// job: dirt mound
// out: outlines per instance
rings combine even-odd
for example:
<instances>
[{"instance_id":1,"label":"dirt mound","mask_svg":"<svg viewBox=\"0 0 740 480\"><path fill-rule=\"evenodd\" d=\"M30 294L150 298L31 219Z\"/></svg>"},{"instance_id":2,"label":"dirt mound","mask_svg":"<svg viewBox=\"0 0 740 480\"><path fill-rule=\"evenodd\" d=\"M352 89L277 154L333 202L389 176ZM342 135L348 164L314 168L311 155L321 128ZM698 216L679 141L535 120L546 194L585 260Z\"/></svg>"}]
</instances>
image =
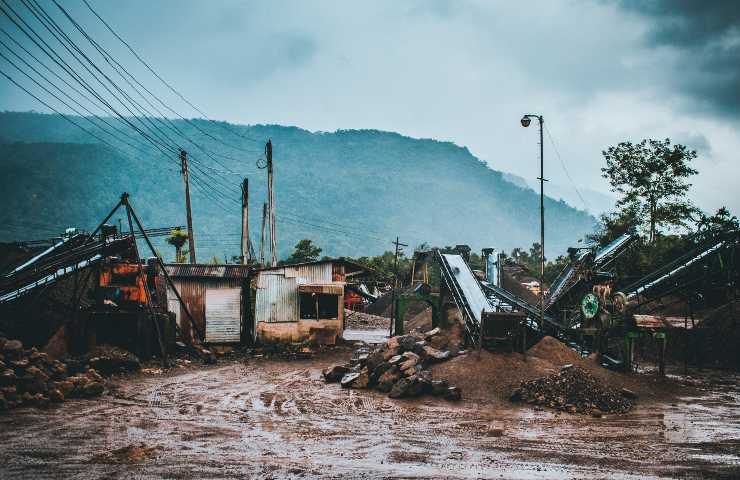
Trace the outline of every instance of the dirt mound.
<instances>
[{"instance_id":1,"label":"dirt mound","mask_svg":"<svg viewBox=\"0 0 740 480\"><path fill-rule=\"evenodd\" d=\"M635 397L635 394L628 390L620 391L598 380L585 370L578 367L571 366L555 374L528 382L522 382L521 386L513 391L511 397L511 401L521 401L573 413L581 413L599 415L603 413L625 413L631 409L632 403L626 396Z\"/></svg>"},{"instance_id":2,"label":"dirt mound","mask_svg":"<svg viewBox=\"0 0 740 480\"><path fill-rule=\"evenodd\" d=\"M386 317L345 309L345 329L352 329L363 330L374 329L388 329L390 324L390 319Z\"/></svg>"},{"instance_id":3,"label":"dirt mound","mask_svg":"<svg viewBox=\"0 0 740 480\"><path fill-rule=\"evenodd\" d=\"M140 360L133 354L121 348L105 344L97 346L86 355L83 359L88 363L90 367L106 375L114 373L139 370L141 366Z\"/></svg>"},{"instance_id":4,"label":"dirt mound","mask_svg":"<svg viewBox=\"0 0 740 480\"><path fill-rule=\"evenodd\" d=\"M430 306L416 315L406 322L405 327L405 331L410 332L418 331L419 332L423 332L428 331L432 329L432 310Z\"/></svg>"},{"instance_id":5,"label":"dirt mound","mask_svg":"<svg viewBox=\"0 0 740 480\"><path fill-rule=\"evenodd\" d=\"M536 344L527 351L528 355L534 356L552 363L559 366L578 363L581 359L579 354L560 341L550 336L545 336Z\"/></svg>"},{"instance_id":6,"label":"dirt mound","mask_svg":"<svg viewBox=\"0 0 740 480\"><path fill-rule=\"evenodd\" d=\"M432 372L435 377L445 378L457 385L466 393L466 398L481 401L488 401L495 400L506 401L513 389L520 385L522 381L532 380L558 371L558 367L545 360L532 356L525 358L521 353L500 352L494 353L484 350L464 354L445 363L436 364L432 368Z\"/></svg>"}]
</instances>

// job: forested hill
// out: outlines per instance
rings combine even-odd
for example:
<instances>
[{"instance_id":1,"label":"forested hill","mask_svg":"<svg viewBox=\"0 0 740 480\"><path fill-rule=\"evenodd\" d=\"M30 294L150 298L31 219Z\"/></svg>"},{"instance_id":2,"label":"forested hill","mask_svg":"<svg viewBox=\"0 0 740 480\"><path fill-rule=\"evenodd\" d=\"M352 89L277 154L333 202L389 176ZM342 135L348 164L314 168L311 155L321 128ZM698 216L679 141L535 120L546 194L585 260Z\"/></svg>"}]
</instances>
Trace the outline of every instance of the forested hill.
<instances>
[{"instance_id":1,"label":"forested hill","mask_svg":"<svg viewBox=\"0 0 740 480\"><path fill-rule=\"evenodd\" d=\"M238 255L240 226L239 187L242 175L249 177L251 240L258 247L262 205L266 198L266 170L256 167L268 137L273 141L279 256L286 257L300 238L312 238L329 256L375 255L392 248L391 241L398 235L402 242L415 246L423 242L433 245L469 244L476 250L486 246L508 249L529 245L539 237L539 198L533 191L511 184L464 148L448 142L405 137L398 134L371 130L348 130L326 133L273 125L241 126L195 121L174 121L173 126L191 140L180 142L191 156L193 212L199 260ZM69 226L90 229L115 205L122 191L127 191L147 228L184 224L183 187L176 153L166 157L142 143L136 147L111 139L115 149L92 137L56 115L8 112L0 114L0 223L0 241L46 238ZM548 256L560 254L594 227L595 218L564 203L547 198L546 203L546 241ZM71 117L106 140L111 138L81 118ZM169 259L174 253L160 242L160 247ZM125 131L123 123L108 119Z\"/></svg>"}]
</instances>

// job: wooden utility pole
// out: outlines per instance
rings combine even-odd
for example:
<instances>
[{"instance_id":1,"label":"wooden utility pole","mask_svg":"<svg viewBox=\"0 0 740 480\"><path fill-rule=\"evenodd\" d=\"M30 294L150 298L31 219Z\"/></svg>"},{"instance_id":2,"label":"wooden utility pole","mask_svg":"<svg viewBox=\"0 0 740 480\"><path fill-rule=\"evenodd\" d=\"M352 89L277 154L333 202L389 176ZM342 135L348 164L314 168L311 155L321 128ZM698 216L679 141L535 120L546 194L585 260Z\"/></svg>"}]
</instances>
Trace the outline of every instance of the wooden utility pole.
<instances>
[{"instance_id":1,"label":"wooden utility pole","mask_svg":"<svg viewBox=\"0 0 740 480\"><path fill-rule=\"evenodd\" d=\"M249 250L249 222L248 199L248 179L244 178L242 186L242 217L241 240L241 263L244 265L248 264L252 259Z\"/></svg>"},{"instance_id":2,"label":"wooden utility pole","mask_svg":"<svg viewBox=\"0 0 740 480\"><path fill-rule=\"evenodd\" d=\"M267 216L267 204L263 202L262 216L261 231L260 242L259 255L259 259L260 265L265 266L265 235Z\"/></svg>"},{"instance_id":3,"label":"wooden utility pole","mask_svg":"<svg viewBox=\"0 0 740 480\"><path fill-rule=\"evenodd\" d=\"M394 330L394 325L396 322L396 291L398 284L398 266L399 246L407 247L408 245L399 242L399 237L397 237L395 242L391 242L395 245L394 268L394 280L392 294L391 317L391 322L389 334L391 336L393 336ZM397 327L395 333L396 335L400 334Z\"/></svg>"},{"instance_id":4,"label":"wooden utility pole","mask_svg":"<svg viewBox=\"0 0 740 480\"><path fill-rule=\"evenodd\" d=\"M194 232L192 222L191 204L190 200L189 183L189 176L187 156L187 152L181 149L180 151L181 171L183 178L185 189L186 213L187 219L189 250L190 263L195 265L196 259Z\"/></svg>"},{"instance_id":5,"label":"wooden utility pole","mask_svg":"<svg viewBox=\"0 0 740 480\"><path fill-rule=\"evenodd\" d=\"M271 258L270 263L272 267L277 266L277 253L276 224L275 201L273 183L273 166L272 155L273 149L271 139L266 142L265 153L267 162L268 178L268 199L269 221L270 250Z\"/></svg>"}]
</instances>

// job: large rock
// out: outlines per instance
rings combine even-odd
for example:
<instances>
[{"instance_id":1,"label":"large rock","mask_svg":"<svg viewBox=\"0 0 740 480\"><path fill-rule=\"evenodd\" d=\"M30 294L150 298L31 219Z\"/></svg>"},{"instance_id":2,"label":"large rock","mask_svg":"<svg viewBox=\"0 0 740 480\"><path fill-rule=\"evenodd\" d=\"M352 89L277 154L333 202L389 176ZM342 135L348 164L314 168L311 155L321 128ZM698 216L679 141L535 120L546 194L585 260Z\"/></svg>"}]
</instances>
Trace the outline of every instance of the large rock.
<instances>
[{"instance_id":1,"label":"large rock","mask_svg":"<svg viewBox=\"0 0 740 480\"><path fill-rule=\"evenodd\" d=\"M442 396L446 394L449 387L448 381L444 380L432 380L430 383L432 395L437 396Z\"/></svg>"},{"instance_id":2,"label":"large rock","mask_svg":"<svg viewBox=\"0 0 740 480\"><path fill-rule=\"evenodd\" d=\"M23 344L18 340L7 340L4 345L3 350L4 354L8 356L8 358L18 358L22 354L23 348Z\"/></svg>"},{"instance_id":3,"label":"large rock","mask_svg":"<svg viewBox=\"0 0 740 480\"><path fill-rule=\"evenodd\" d=\"M425 346L424 351L426 355L427 362L439 362L447 360L452 357L449 351L441 351L434 348L430 346Z\"/></svg>"},{"instance_id":4,"label":"large rock","mask_svg":"<svg viewBox=\"0 0 740 480\"><path fill-rule=\"evenodd\" d=\"M108 345L100 345L88 354L86 358L90 367L105 374L109 374L128 371L138 371L141 367L140 360L133 354L121 348Z\"/></svg>"},{"instance_id":5,"label":"large rock","mask_svg":"<svg viewBox=\"0 0 740 480\"><path fill-rule=\"evenodd\" d=\"M445 398L452 401L457 401L461 400L462 396L461 390L459 387L453 386L448 388L445 394Z\"/></svg>"},{"instance_id":6,"label":"large rock","mask_svg":"<svg viewBox=\"0 0 740 480\"><path fill-rule=\"evenodd\" d=\"M359 374L359 376L351 383L351 388L356 389L364 389L368 387L369 381L369 373L366 367Z\"/></svg>"},{"instance_id":7,"label":"large rock","mask_svg":"<svg viewBox=\"0 0 740 480\"><path fill-rule=\"evenodd\" d=\"M385 361L384 354L385 353L378 351L369 354L365 364L369 372L373 372L377 367Z\"/></svg>"},{"instance_id":8,"label":"large rock","mask_svg":"<svg viewBox=\"0 0 740 480\"><path fill-rule=\"evenodd\" d=\"M354 372L344 375L343 377L340 382L340 383L343 388L347 388L351 387L354 381L360 376L360 372Z\"/></svg>"},{"instance_id":9,"label":"large rock","mask_svg":"<svg viewBox=\"0 0 740 480\"><path fill-rule=\"evenodd\" d=\"M370 373L369 380L369 386L375 386L382 375L393 367L390 363L384 362L379 365Z\"/></svg>"},{"instance_id":10,"label":"large rock","mask_svg":"<svg viewBox=\"0 0 740 480\"><path fill-rule=\"evenodd\" d=\"M324 378L327 383L335 383L340 381L344 375L346 375L350 370L349 368L343 365L336 365L325 369L322 373Z\"/></svg>"},{"instance_id":11,"label":"large rock","mask_svg":"<svg viewBox=\"0 0 740 480\"><path fill-rule=\"evenodd\" d=\"M402 352L414 351L413 350L417 341L416 337L409 335L405 335L400 337L398 341L399 345L399 350Z\"/></svg>"},{"instance_id":12,"label":"large rock","mask_svg":"<svg viewBox=\"0 0 740 480\"><path fill-rule=\"evenodd\" d=\"M377 389L382 392L387 393L391 391L396 382L400 380L401 376L400 372L396 367L392 367L381 375L378 379L377 384Z\"/></svg>"}]
</instances>

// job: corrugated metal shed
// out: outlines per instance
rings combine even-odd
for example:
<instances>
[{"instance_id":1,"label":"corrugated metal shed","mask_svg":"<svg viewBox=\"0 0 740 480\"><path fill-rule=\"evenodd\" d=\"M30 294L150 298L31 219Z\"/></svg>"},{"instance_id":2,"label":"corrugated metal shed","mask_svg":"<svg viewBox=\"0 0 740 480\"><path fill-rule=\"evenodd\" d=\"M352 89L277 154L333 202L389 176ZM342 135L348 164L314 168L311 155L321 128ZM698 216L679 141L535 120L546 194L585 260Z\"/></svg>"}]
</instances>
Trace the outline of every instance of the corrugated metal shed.
<instances>
[{"instance_id":1,"label":"corrugated metal shed","mask_svg":"<svg viewBox=\"0 0 740 480\"><path fill-rule=\"evenodd\" d=\"M299 313L298 294L296 278L284 276L282 271L276 270L259 272L255 304L255 318L259 321L272 323L279 322L292 322L297 321Z\"/></svg>"},{"instance_id":2,"label":"corrugated metal shed","mask_svg":"<svg viewBox=\"0 0 740 480\"><path fill-rule=\"evenodd\" d=\"M242 322L242 290L245 286L250 268L244 265L229 264L225 265L170 264L165 267L199 329L206 333L206 343L224 343L239 342L241 338ZM193 336L188 317L182 309L172 291L168 288L168 306L175 311L180 328L186 337Z\"/></svg>"}]
</instances>

